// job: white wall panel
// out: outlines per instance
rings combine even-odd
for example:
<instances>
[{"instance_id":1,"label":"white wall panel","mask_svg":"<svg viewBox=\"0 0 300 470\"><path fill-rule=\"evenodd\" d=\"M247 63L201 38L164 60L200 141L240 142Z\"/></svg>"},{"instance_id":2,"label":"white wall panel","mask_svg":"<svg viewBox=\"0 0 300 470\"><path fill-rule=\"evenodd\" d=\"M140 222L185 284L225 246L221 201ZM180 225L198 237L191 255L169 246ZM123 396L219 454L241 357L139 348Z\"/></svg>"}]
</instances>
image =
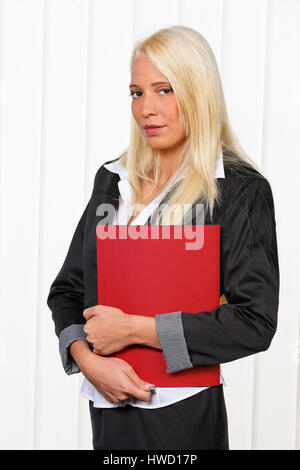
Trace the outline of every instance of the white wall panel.
<instances>
[{"instance_id":1,"label":"white wall panel","mask_svg":"<svg viewBox=\"0 0 300 470\"><path fill-rule=\"evenodd\" d=\"M150 1L146 0L134 0L133 6L134 8L134 33L133 40L136 41L141 39L151 34L156 30L176 24L178 24L178 0L163 0L165 1L155 0Z\"/></svg>"},{"instance_id":2,"label":"white wall panel","mask_svg":"<svg viewBox=\"0 0 300 470\"><path fill-rule=\"evenodd\" d=\"M1 425L0 448L12 449L14 448L29 449L33 447L35 388L35 362L36 352L35 337L37 325L39 294L39 264L40 182L40 166L41 128L43 3L29 0L25 3L20 1L1 1L1 76L2 88L0 144L1 148L0 177L0 267L0 297L1 323L0 340L2 351L2 361L0 365L1 383L0 418Z\"/></svg>"},{"instance_id":3,"label":"white wall panel","mask_svg":"<svg viewBox=\"0 0 300 470\"><path fill-rule=\"evenodd\" d=\"M225 95L229 110L229 117L233 128L246 151L259 165L261 162L262 128L265 70L267 23L268 2L264 0L225 0L224 5L222 48L222 76Z\"/></svg>"},{"instance_id":4,"label":"white wall panel","mask_svg":"<svg viewBox=\"0 0 300 470\"><path fill-rule=\"evenodd\" d=\"M300 198L299 180L300 170L300 121L299 117L300 103L295 86L298 82L298 94L300 87L300 61L296 58L294 47L299 50L300 40L299 20L300 16L300 3L296 0L289 0L285 2L278 0L271 0L269 12L269 28L268 47L266 59L266 83L265 87L262 166L270 181L273 190L277 214L277 230L281 279L280 305L278 317L278 328L270 349L256 357L255 378L253 437L253 449L295 449L297 422L296 418L297 400L297 380L299 364L299 316L300 308L299 297L300 275L299 267L300 261L299 241L300 237L300 224L297 211Z\"/></svg>"},{"instance_id":5,"label":"white wall panel","mask_svg":"<svg viewBox=\"0 0 300 470\"><path fill-rule=\"evenodd\" d=\"M77 449L77 413L78 395L77 391L79 375L67 377L62 367L58 350L58 342L54 333L51 313L46 304L49 287L62 264L78 221L87 201L85 195L86 135L87 62L88 52L88 11L89 3L84 0L45 1L43 64L43 106L41 158L43 163L41 177L41 203L40 268L39 272L40 288L37 345L36 411L35 428L35 449Z\"/></svg>"},{"instance_id":6,"label":"white wall panel","mask_svg":"<svg viewBox=\"0 0 300 470\"><path fill-rule=\"evenodd\" d=\"M134 42L163 27L180 24L195 28L208 40L217 58L232 126L245 150L259 165L272 186L275 203L281 274L281 285L278 330L268 351L223 365L222 369L227 385L224 389L228 413L231 449L300 449L299 365L300 361L299 322L300 251L299 247L300 225L295 213L299 199L300 150L299 145L300 123L300 64L298 59L300 6L299 0L152 0L109 0L0 0L0 307L1 311L0 356L1 390L0 411L0 449L92 449L90 420L87 400L78 397L83 375L67 376L62 368L51 313L46 304L49 288L63 262L77 223L90 195L95 173L102 163L119 155L128 144L131 112L129 59Z\"/></svg>"},{"instance_id":7,"label":"white wall panel","mask_svg":"<svg viewBox=\"0 0 300 470\"><path fill-rule=\"evenodd\" d=\"M209 43L213 51L219 66L221 66L222 40L223 26L223 0L209 0L211 1L203 0L179 0L179 18L180 24L193 28L202 34Z\"/></svg>"},{"instance_id":8,"label":"white wall panel","mask_svg":"<svg viewBox=\"0 0 300 470\"><path fill-rule=\"evenodd\" d=\"M87 95L87 137L86 141L88 165L88 181L86 197L88 197L95 173L102 163L118 156L128 144L128 138L130 127L131 103L129 95L130 71L129 62L133 38L133 1L112 0L104 5L97 0L91 0L90 5L88 66L87 77L88 82Z\"/></svg>"}]
</instances>

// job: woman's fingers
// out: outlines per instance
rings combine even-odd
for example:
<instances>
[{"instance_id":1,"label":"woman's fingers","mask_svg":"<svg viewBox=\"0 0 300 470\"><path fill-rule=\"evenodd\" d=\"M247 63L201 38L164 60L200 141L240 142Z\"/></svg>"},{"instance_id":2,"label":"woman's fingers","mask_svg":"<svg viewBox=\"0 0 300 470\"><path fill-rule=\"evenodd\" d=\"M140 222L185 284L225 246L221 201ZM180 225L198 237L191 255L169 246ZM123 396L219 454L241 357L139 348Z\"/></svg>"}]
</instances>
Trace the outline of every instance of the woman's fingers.
<instances>
[{"instance_id":1,"label":"woman's fingers","mask_svg":"<svg viewBox=\"0 0 300 470\"><path fill-rule=\"evenodd\" d=\"M139 377L136 373L133 368L132 368L125 372L126 373L130 381L128 384L129 387L128 392L137 398L143 401L149 401L151 390L149 387L153 385L146 382Z\"/></svg>"}]
</instances>

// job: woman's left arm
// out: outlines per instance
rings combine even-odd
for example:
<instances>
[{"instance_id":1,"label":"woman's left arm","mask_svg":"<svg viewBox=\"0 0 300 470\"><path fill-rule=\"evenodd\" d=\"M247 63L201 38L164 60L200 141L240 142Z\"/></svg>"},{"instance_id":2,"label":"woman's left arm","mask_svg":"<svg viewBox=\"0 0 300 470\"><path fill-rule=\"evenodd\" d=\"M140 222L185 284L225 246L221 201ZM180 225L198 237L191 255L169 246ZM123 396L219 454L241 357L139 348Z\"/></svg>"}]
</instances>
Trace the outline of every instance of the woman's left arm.
<instances>
[{"instance_id":1,"label":"woman's left arm","mask_svg":"<svg viewBox=\"0 0 300 470\"><path fill-rule=\"evenodd\" d=\"M197 313L177 312L155 315L159 338L167 365L167 372L175 372L198 365L211 365L224 363L254 354L268 349L276 331L279 300L279 272L274 204L270 185L266 178L260 177L248 184L220 220L221 226L221 286L228 302L219 306L213 311L202 311Z\"/></svg>"}]
</instances>

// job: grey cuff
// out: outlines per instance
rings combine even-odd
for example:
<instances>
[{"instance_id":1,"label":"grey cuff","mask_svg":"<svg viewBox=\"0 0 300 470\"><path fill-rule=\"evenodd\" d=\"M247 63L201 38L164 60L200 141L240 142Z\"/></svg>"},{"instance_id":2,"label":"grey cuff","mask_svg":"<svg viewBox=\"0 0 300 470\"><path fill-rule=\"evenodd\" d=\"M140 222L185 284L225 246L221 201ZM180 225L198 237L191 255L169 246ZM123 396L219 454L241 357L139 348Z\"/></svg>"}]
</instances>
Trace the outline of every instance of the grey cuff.
<instances>
[{"instance_id":1,"label":"grey cuff","mask_svg":"<svg viewBox=\"0 0 300 470\"><path fill-rule=\"evenodd\" d=\"M162 347L162 352L167 365L167 373L172 373L193 367L188 351L184 335L181 315L181 311L164 314L159 314L155 315L155 319L156 327L160 343Z\"/></svg>"},{"instance_id":2,"label":"grey cuff","mask_svg":"<svg viewBox=\"0 0 300 470\"><path fill-rule=\"evenodd\" d=\"M69 375L76 373L81 372L77 364L74 360L69 351L69 347L73 342L77 340L86 339L86 335L83 330L84 324L74 324L62 330L59 336L59 350L62 362L65 372Z\"/></svg>"}]
</instances>

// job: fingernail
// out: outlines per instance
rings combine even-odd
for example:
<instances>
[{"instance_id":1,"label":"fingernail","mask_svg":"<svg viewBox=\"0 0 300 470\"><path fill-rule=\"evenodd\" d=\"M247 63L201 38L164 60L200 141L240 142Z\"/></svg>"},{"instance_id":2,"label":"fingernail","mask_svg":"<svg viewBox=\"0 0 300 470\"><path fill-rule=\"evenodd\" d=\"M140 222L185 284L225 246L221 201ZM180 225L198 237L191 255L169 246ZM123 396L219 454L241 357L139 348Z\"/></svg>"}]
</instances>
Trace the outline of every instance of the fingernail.
<instances>
[{"instance_id":1,"label":"fingernail","mask_svg":"<svg viewBox=\"0 0 300 470\"><path fill-rule=\"evenodd\" d=\"M152 384L146 384L146 388L154 389L156 386Z\"/></svg>"}]
</instances>

